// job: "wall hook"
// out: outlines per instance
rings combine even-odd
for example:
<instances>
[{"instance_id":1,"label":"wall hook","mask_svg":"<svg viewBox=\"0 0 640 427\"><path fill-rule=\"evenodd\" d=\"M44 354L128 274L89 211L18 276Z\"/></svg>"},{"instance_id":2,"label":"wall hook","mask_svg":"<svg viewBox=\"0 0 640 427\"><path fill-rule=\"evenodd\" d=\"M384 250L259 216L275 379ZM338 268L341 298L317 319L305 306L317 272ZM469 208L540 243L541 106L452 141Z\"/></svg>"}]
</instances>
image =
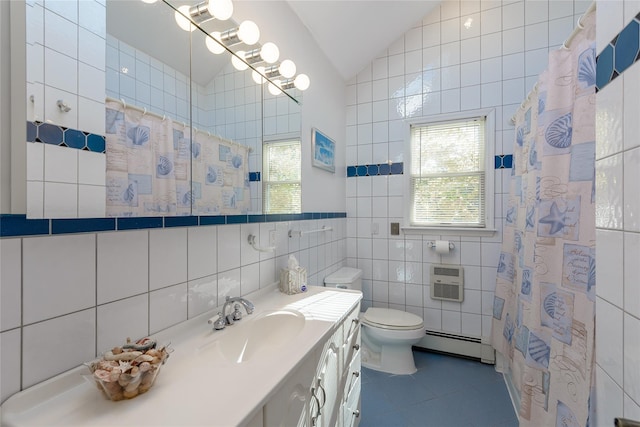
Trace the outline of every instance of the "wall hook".
<instances>
[{"instance_id":1,"label":"wall hook","mask_svg":"<svg viewBox=\"0 0 640 427\"><path fill-rule=\"evenodd\" d=\"M260 252L271 252L275 251L276 247L275 246L267 247L264 248L256 246L256 236L252 234L250 234L247 240L250 245L256 250Z\"/></svg>"},{"instance_id":2,"label":"wall hook","mask_svg":"<svg viewBox=\"0 0 640 427\"><path fill-rule=\"evenodd\" d=\"M61 112L69 112L71 109L71 107L61 99L59 99L56 103Z\"/></svg>"}]
</instances>

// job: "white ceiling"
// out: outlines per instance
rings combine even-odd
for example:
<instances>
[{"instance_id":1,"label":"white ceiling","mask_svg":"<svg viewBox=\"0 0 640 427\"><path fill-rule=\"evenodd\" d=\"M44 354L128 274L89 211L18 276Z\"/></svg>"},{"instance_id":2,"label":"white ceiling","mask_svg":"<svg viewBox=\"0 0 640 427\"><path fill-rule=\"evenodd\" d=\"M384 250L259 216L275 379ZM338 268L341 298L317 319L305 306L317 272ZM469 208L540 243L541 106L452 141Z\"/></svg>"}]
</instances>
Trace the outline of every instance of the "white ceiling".
<instances>
[{"instance_id":1,"label":"white ceiling","mask_svg":"<svg viewBox=\"0 0 640 427\"><path fill-rule=\"evenodd\" d=\"M335 68L347 82L408 30L421 21L428 12L439 4L441 0L286 0ZM205 85L229 60L227 55L212 55L205 48L204 35L196 30L191 34L193 39L191 56L189 48L189 34L179 29L173 20L173 10L165 5L147 4L139 0L107 0L107 32L119 39L136 47L187 75L191 74L195 82ZM170 0L172 5L195 4L201 0ZM205 31L225 29L214 27L221 25L217 20L206 23Z\"/></svg>"},{"instance_id":2,"label":"white ceiling","mask_svg":"<svg viewBox=\"0 0 640 427\"><path fill-rule=\"evenodd\" d=\"M417 23L431 10L440 3L440 0L367 0L286 0L292 9L308 29L322 50L345 80L349 80L364 68L383 51Z\"/></svg>"}]
</instances>

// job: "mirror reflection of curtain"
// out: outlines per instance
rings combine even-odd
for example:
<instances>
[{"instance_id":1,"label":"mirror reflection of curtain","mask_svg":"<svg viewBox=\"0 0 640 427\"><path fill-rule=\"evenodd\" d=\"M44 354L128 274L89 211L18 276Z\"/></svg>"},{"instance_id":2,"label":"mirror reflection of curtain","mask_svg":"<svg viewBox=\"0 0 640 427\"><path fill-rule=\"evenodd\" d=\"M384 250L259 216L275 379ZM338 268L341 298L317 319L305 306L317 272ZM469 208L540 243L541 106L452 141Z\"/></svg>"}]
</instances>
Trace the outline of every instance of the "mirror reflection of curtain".
<instances>
[{"instance_id":1,"label":"mirror reflection of curtain","mask_svg":"<svg viewBox=\"0 0 640 427\"><path fill-rule=\"evenodd\" d=\"M175 122L168 118L145 113L135 108L128 108L119 102L107 101L106 106L106 142L107 174L106 178L107 196L106 205L108 217L199 215L229 215L245 213L249 210L250 202L248 178L248 148L202 133L196 133L195 142L191 146L190 129L181 123Z\"/></svg>"},{"instance_id":2,"label":"mirror reflection of curtain","mask_svg":"<svg viewBox=\"0 0 640 427\"><path fill-rule=\"evenodd\" d=\"M493 311L492 344L508 363L513 384L519 395L519 417L521 426L561 425L572 426L589 425L590 410L594 407L591 397L594 362L595 295L595 58L595 12L589 12L581 20L585 28L578 32L569 47L553 51L549 57L549 68L539 76L537 88L516 115L516 138L508 204L506 208L502 250L499 261Z\"/></svg>"}]
</instances>

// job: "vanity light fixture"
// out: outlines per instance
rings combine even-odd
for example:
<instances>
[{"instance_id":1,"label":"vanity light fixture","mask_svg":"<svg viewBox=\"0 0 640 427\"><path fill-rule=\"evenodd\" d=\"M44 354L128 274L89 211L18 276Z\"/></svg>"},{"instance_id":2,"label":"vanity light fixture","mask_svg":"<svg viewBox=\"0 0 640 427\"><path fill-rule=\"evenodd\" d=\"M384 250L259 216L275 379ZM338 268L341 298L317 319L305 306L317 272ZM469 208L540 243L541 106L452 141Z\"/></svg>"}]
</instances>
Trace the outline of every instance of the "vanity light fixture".
<instances>
[{"instance_id":1,"label":"vanity light fixture","mask_svg":"<svg viewBox=\"0 0 640 427\"><path fill-rule=\"evenodd\" d=\"M281 75L286 78L291 78L295 75L296 71L296 66L294 62L288 59L284 59L281 63L278 68L280 75Z\"/></svg>"},{"instance_id":2,"label":"vanity light fixture","mask_svg":"<svg viewBox=\"0 0 640 427\"><path fill-rule=\"evenodd\" d=\"M246 70L248 68L248 64L243 60L245 53L245 52L241 50L236 52L235 51L235 55L232 55L232 57L231 61L234 68L240 71Z\"/></svg>"},{"instance_id":3,"label":"vanity light fixture","mask_svg":"<svg viewBox=\"0 0 640 427\"><path fill-rule=\"evenodd\" d=\"M227 20L232 16L233 10L233 4L231 0L207 0L192 6L186 5L180 6L174 14L174 17L179 27L185 31L195 31L195 26L191 24L193 23L198 25L214 18L222 21ZM150 2L150 0L142 0L146 2Z\"/></svg>"},{"instance_id":4,"label":"vanity light fixture","mask_svg":"<svg viewBox=\"0 0 640 427\"><path fill-rule=\"evenodd\" d=\"M304 92L310 85L310 81L309 77L305 74L300 74L293 78L289 78L282 81L279 85L281 89L285 90L294 88L294 87Z\"/></svg>"},{"instance_id":5,"label":"vanity light fixture","mask_svg":"<svg viewBox=\"0 0 640 427\"><path fill-rule=\"evenodd\" d=\"M263 76L265 73L265 67L261 66L257 66L252 72L252 77L253 81L257 84L262 84L266 82L266 80Z\"/></svg>"}]
</instances>

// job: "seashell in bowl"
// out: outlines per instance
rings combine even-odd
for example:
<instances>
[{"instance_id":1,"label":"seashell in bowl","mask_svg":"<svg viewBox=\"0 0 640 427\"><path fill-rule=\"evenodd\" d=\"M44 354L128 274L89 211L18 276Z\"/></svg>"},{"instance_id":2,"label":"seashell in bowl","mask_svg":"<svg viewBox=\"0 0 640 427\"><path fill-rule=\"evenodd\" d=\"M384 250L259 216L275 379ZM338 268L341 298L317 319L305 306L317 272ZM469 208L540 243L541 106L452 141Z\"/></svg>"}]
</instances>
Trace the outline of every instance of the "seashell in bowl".
<instances>
[{"instance_id":1,"label":"seashell in bowl","mask_svg":"<svg viewBox=\"0 0 640 427\"><path fill-rule=\"evenodd\" d=\"M95 383L107 399L114 401L133 398L149 390L152 386L162 366L165 362L169 354L168 346L160 348L151 348L142 353L131 348L118 347L106 352L102 358L85 364L91 371L92 375L85 375L84 378ZM119 360L113 360L114 356Z\"/></svg>"}]
</instances>

